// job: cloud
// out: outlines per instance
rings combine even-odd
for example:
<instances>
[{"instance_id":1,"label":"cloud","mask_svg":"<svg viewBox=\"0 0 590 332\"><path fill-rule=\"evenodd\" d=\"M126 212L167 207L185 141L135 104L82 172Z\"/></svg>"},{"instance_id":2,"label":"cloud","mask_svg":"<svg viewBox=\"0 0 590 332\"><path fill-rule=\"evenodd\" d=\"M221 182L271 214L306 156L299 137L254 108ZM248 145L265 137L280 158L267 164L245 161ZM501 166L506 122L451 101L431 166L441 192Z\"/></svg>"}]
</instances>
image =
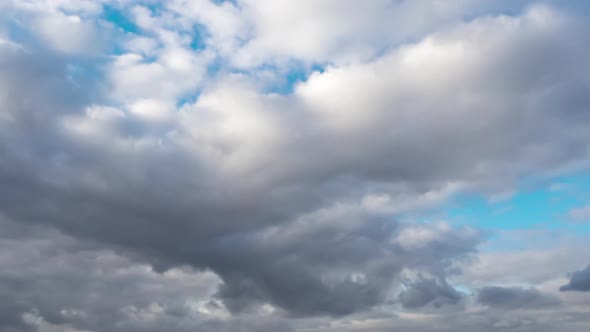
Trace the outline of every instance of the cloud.
<instances>
[{"instance_id":1,"label":"cloud","mask_svg":"<svg viewBox=\"0 0 590 332\"><path fill-rule=\"evenodd\" d=\"M463 303L452 279L462 272L455 268L472 260L487 237L481 230L448 222L408 222L406 214L431 209L462 193L505 194L524 176L540 178L588 165L587 97L588 81L583 72L590 49L582 40L589 27L557 9L539 5L514 15L498 15L496 6L466 2L430 5L423 2L371 1L347 4L331 1L274 2L232 1L109 2L137 25L137 31L122 31L105 22L98 4L38 0L7 3L11 16L1 20L0 64L0 213L19 227L2 227L4 252L19 253L2 257L0 328L76 329L98 331L198 331L242 329L256 331L329 329L351 318L345 330L361 330L366 325L397 324L421 331L420 318L443 324L439 314L410 312L424 307ZM498 317L490 312L470 315L446 330L512 328L535 330L538 319L521 312L512 317ZM502 307L537 302L542 296L532 290L483 288L484 300ZM268 83L296 68L306 77L287 93L268 93ZM103 32L109 46L99 46ZM313 64L320 64L321 69L309 74ZM408 273L427 277L406 278Z\"/></svg>"},{"instance_id":2,"label":"cloud","mask_svg":"<svg viewBox=\"0 0 590 332\"><path fill-rule=\"evenodd\" d=\"M281 66L291 61L298 61L310 64L316 63L343 64L374 59L383 52L432 32L437 28L458 20L465 16L474 15L483 12L498 13L505 9L491 1L456 1L452 3L442 3L375 0L362 2L325 0L321 2L307 0L294 2L281 0L277 1L223 1L219 6L213 6L206 1L174 0L168 6L183 19L201 22L209 33L208 43L229 59L231 63L241 68L253 68L270 63ZM413 18L417 13L426 19L418 21ZM515 4L513 8L520 8L522 4Z\"/></svg>"},{"instance_id":3,"label":"cloud","mask_svg":"<svg viewBox=\"0 0 590 332\"><path fill-rule=\"evenodd\" d=\"M68 16L58 14L50 16L41 16L35 23L34 29L38 31L39 35L49 47L59 52L76 54L81 53L94 53L99 52L105 43L104 38L101 34L99 29L91 24L83 21L77 16Z\"/></svg>"},{"instance_id":4,"label":"cloud","mask_svg":"<svg viewBox=\"0 0 590 332\"><path fill-rule=\"evenodd\" d=\"M583 235L573 236L566 230L558 231L551 229L547 229L540 232L536 230L513 231L501 232L496 235L496 241L491 241L486 245L492 248L505 248L506 244L496 242L498 241L507 241L506 243L519 243L523 249L501 250L487 250L483 247L476 261L461 265L463 273L461 274L459 282L472 288L481 288L491 284L512 284L516 285L523 284L536 285L563 278L563 271L571 271L586 263L586 257L590 252Z\"/></svg>"},{"instance_id":5,"label":"cloud","mask_svg":"<svg viewBox=\"0 0 590 332\"><path fill-rule=\"evenodd\" d=\"M433 273L444 273L448 264L438 256L448 258L466 255L479 240L479 234L475 232L451 244L443 240L426 245L418 250L408 251L392 239L402 226L397 226L394 222L363 217L364 212L348 208L339 208L308 216L287 227L276 227L250 238L232 240L232 246L238 246L240 261L249 262L247 267L234 271L234 266L213 267L223 276L225 285L221 287L218 296L234 311L242 310L259 301L270 300L273 304L286 309L294 315L310 315L325 314L339 316L365 310L388 301L387 295L392 290L393 282L405 266ZM263 261L255 260L262 255ZM443 234L441 238L454 235ZM256 251L249 257L250 251ZM383 250L387 253L377 254Z\"/></svg>"},{"instance_id":6,"label":"cloud","mask_svg":"<svg viewBox=\"0 0 590 332\"><path fill-rule=\"evenodd\" d=\"M585 207L581 207L575 208L569 211L569 217L574 221L580 222L582 221L586 221L590 220L590 206L583 206Z\"/></svg>"},{"instance_id":7,"label":"cloud","mask_svg":"<svg viewBox=\"0 0 590 332\"><path fill-rule=\"evenodd\" d=\"M477 295L478 302L484 305L497 308L504 308L513 309L517 308L526 309L550 306L557 306L560 301L556 298L542 293L536 289L533 288L509 287L489 286L478 290Z\"/></svg>"},{"instance_id":8,"label":"cloud","mask_svg":"<svg viewBox=\"0 0 590 332\"><path fill-rule=\"evenodd\" d=\"M586 269L578 271L572 273L568 284L561 287L560 290L563 291L578 291L585 292L590 291L590 265Z\"/></svg>"},{"instance_id":9,"label":"cloud","mask_svg":"<svg viewBox=\"0 0 590 332\"><path fill-rule=\"evenodd\" d=\"M403 307L409 309L422 307L431 304L435 307L452 304L456 304L462 299L462 294L456 290L443 279L426 278L420 275L417 280L404 283L405 290L399 295L399 300Z\"/></svg>"},{"instance_id":10,"label":"cloud","mask_svg":"<svg viewBox=\"0 0 590 332\"><path fill-rule=\"evenodd\" d=\"M12 235L3 231L0 246L4 254L0 256L0 264L3 268L0 278L0 294L3 309L0 315L0 327L1 331L34 330L36 326L42 331L54 329L61 331L68 326L85 331L127 331L166 328L177 332L214 323L222 319L225 311L208 308L207 303L220 281L217 276L208 271L200 271L179 267L162 274L157 273L147 264L136 262L110 249L104 249L92 243L85 243L55 231L37 227L25 228L21 225L5 221L1 223L3 230L12 229Z\"/></svg>"}]
</instances>

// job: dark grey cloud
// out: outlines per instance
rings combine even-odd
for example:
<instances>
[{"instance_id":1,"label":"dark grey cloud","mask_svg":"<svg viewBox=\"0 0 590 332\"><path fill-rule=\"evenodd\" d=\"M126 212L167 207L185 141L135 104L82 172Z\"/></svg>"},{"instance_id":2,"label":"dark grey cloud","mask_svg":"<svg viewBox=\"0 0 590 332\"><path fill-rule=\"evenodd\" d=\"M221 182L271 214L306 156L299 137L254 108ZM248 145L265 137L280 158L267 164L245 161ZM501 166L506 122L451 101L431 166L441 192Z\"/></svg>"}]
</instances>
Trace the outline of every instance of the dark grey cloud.
<instances>
[{"instance_id":1,"label":"dark grey cloud","mask_svg":"<svg viewBox=\"0 0 590 332\"><path fill-rule=\"evenodd\" d=\"M233 272L235 265L219 266L227 260L219 258L218 263L212 262L213 269L218 272L226 283L220 289L218 296L233 309L238 311L257 301L271 298L271 303L287 309L294 315L310 315L325 314L337 316L353 313L386 302L393 283L405 267L433 273L444 273L448 265L447 259L459 259L469 253L482 238L480 233L466 230L448 234L436 234L441 237L434 241L425 243L422 248L409 249L391 239L408 227L389 220L373 220L356 214L354 210L345 210L325 220L307 220L289 227L279 228L256 235L240 244L236 259L249 264ZM257 257L265 258L258 262ZM238 240L231 245L237 246ZM438 256L444 256L444 261Z\"/></svg>"},{"instance_id":2,"label":"dark grey cloud","mask_svg":"<svg viewBox=\"0 0 590 332\"><path fill-rule=\"evenodd\" d=\"M536 289L532 288L510 287L489 286L478 290L477 295L477 301L484 305L496 308L517 309L529 309L533 308L557 306L560 302L557 298L543 293Z\"/></svg>"},{"instance_id":3,"label":"dark grey cloud","mask_svg":"<svg viewBox=\"0 0 590 332\"><path fill-rule=\"evenodd\" d=\"M562 291L573 291L590 292L590 265L583 270L577 271L571 274L569 283L559 288Z\"/></svg>"},{"instance_id":4,"label":"dark grey cloud","mask_svg":"<svg viewBox=\"0 0 590 332\"><path fill-rule=\"evenodd\" d=\"M37 227L25 229L17 223L5 221L0 223L3 236L5 229L19 230L19 234L0 237L0 264L3 268L0 274L0 331L46 331L30 317L40 319L42 323L61 331L69 327L74 331L80 330L89 331L188 331L231 330L233 325L218 317L203 314L201 310L210 310L205 303L214 292L219 280L213 273L205 271L200 272L186 267L175 269L163 274L155 272L149 265L136 262L114 251L79 241L54 230ZM241 318L245 331L267 330L276 325L272 319L257 323L246 317Z\"/></svg>"}]
</instances>

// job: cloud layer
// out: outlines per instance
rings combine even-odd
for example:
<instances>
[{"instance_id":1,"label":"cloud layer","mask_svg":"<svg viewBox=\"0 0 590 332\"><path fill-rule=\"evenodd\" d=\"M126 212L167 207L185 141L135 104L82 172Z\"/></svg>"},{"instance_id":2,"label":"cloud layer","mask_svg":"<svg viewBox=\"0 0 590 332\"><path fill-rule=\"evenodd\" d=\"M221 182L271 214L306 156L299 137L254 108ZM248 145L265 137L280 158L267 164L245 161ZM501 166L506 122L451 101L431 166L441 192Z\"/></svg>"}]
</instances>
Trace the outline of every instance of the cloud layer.
<instances>
[{"instance_id":1,"label":"cloud layer","mask_svg":"<svg viewBox=\"0 0 590 332\"><path fill-rule=\"evenodd\" d=\"M504 5L491 1L458 1L451 3L371 1L111 1L25 0L0 3L0 245L7 254L0 258L0 331L235 331L283 331L424 330L437 323L441 331L513 329L524 331L550 331L554 324L539 318L537 312L554 309L550 317L564 323L567 331L585 331L589 322L575 315L589 304L559 291L507 285L477 285L477 280L464 281L490 233L473 226L445 220L418 221L411 216L440 208L455 196L475 193L491 197L515 190L524 178L544 179L588 168L590 145L587 63L590 47L583 41L589 30L583 11L522 1ZM578 271L562 290L583 290L585 271ZM451 327L445 317L465 315ZM557 280L565 271L543 271ZM534 279L515 273L525 283Z\"/></svg>"}]
</instances>

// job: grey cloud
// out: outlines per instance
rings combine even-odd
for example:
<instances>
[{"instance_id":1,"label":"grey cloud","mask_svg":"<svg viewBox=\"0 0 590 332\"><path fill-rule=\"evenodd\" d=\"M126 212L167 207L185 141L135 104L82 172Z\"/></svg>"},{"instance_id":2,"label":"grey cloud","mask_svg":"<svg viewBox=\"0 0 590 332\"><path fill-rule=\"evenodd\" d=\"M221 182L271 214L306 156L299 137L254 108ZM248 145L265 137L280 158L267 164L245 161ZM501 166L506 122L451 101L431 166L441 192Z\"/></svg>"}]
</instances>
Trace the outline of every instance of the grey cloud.
<instances>
[{"instance_id":1,"label":"grey cloud","mask_svg":"<svg viewBox=\"0 0 590 332\"><path fill-rule=\"evenodd\" d=\"M507 287L489 286L478 290L477 295L477 299L479 303L492 307L498 308L517 309L515 308L526 309L553 306L557 306L560 302L558 299L552 296L544 294L538 290L533 288Z\"/></svg>"},{"instance_id":2,"label":"grey cloud","mask_svg":"<svg viewBox=\"0 0 590 332\"><path fill-rule=\"evenodd\" d=\"M108 98L108 88L100 84L101 74L77 82L68 75L68 64L74 59L30 51L0 50L0 211L15 222L57 229L75 239L66 256L69 266L57 271L34 260L31 265L50 269L5 276L1 283L12 306L5 311L4 324L18 328L20 314L33 308L51 324L71 323L83 328L105 331L189 330L198 328L189 320L177 319L187 311L173 304L195 289L178 285L152 272L110 279L91 269L102 266L95 252L79 254L78 241L88 241L98 249L117 253L116 264L131 264L130 258L153 265L159 273L181 265L214 272L222 284L210 294L212 303L229 308L235 321L205 320L203 330L234 328L241 325L256 331L282 329L282 320L255 320L268 303L291 320L320 315L337 317L369 311L390 301L392 287L405 269L438 276L438 280L422 279L410 284L401 304L413 309L429 303L457 303L461 297L445 280L453 263L470 257L484 238L480 232L448 226L447 231L428 226L409 242L406 231L413 226L398 222L394 213L363 205L364 197L375 193L394 198L403 193L415 201L442 192L450 182L475 190L502 187L522 174L541 175L572 165L587 164L587 80L583 69L589 51L586 44L568 41L582 39L587 30L584 25L557 22L550 10L513 17L482 18L390 52L371 62L330 68L299 85L290 96L267 95L251 89L247 77L221 74L213 85L205 87L195 103L187 103L167 125L148 123ZM82 307L95 318L83 320L65 319L58 307ZM163 302L164 314L150 312L153 298ZM158 320L129 322L126 314L144 317L159 316ZM77 284L90 303L68 291ZM104 63L84 63L95 70ZM393 199L386 207L398 205Z\"/></svg>"},{"instance_id":3,"label":"grey cloud","mask_svg":"<svg viewBox=\"0 0 590 332\"><path fill-rule=\"evenodd\" d=\"M17 299L12 294L8 294L4 291L0 291L0 331L12 332L23 331L32 331L33 329L31 326L27 325L25 321L23 320L22 315L28 308L18 303Z\"/></svg>"},{"instance_id":4,"label":"grey cloud","mask_svg":"<svg viewBox=\"0 0 590 332\"><path fill-rule=\"evenodd\" d=\"M26 135L22 131L6 130L1 134L6 137L0 169L4 184L14 189L0 193L4 214L15 220L52 225L70 234L110 245L142 260L148 260L159 270L163 271L178 264L186 264L215 271L225 282L217 294L233 312L240 312L254 304L271 303L296 315L345 315L383 303L388 289L396 279L401 269L406 266L428 272L443 272L452 260L474 252L482 237L477 232L457 237L452 231L425 245L410 256L406 247L389 241L402 229L397 222L366 211L356 203L310 211L330 202L332 196L344 186L336 179L325 184L304 184L292 191L290 183L272 189L266 184L260 188L241 188L237 183L227 183L210 169L182 156L182 150L171 142L164 150L139 150L131 153L107 136L92 141L83 136L77 140L61 132L60 118L80 106L66 98L38 97L48 104L43 106L59 112L39 121L40 130ZM33 105L25 105L17 111L7 98L4 104L23 126L27 123L19 118L39 111ZM45 77L34 78L22 75L23 84L44 92ZM116 136L129 133L115 125L98 129ZM25 98L29 95L22 86L13 90L12 97ZM59 77L59 65L52 65L50 75ZM10 61L37 62L34 58L17 59L18 54ZM71 83L64 79L55 83L55 88L60 85L70 87ZM7 71L2 82L10 84L12 75ZM73 104L61 106L63 99ZM351 280L360 273L360 280Z\"/></svg>"},{"instance_id":5,"label":"grey cloud","mask_svg":"<svg viewBox=\"0 0 590 332\"><path fill-rule=\"evenodd\" d=\"M572 273L568 284L561 287L560 290L563 291L573 291L590 292L590 266L585 268L585 269Z\"/></svg>"},{"instance_id":6,"label":"grey cloud","mask_svg":"<svg viewBox=\"0 0 590 332\"><path fill-rule=\"evenodd\" d=\"M51 230L40 228L27 230L15 223L5 221L0 224L3 230L7 228L20 229L20 235L0 238L0 264L2 268L0 275L0 331L34 331L36 326L22 318L26 315L32 315L51 325L64 328L68 326L85 331L157 331L163 329L171 331L207 331L217 325L221 331L230 327L220 319L199 313L200 301L204 301L213 294L219 279L211 272L200 272L185 268L174 269L162 275L154 271L148 265L135 262L111 250L93 246Z\"/></svg>"},{"instance_id":7,"label":"grey cloud","mask_svg":"<svg viewBox=\"0 0 590 332\"><path fill-rule=\"evenodd\" d=\"M449 262L467 255L473 251L474 246L482 240L480 232L470 232L465 235L455 237L454 232L440 234L440 239L425 244L421 249L407 249L393 239L407 227L388 220L380 220L360 215L352 209L347 209L332 217L317 221L317 215L297 224L257 234L233 250L240 253L236 258L248 264L235 271L235 265L219 266L220 262L226 264L227 259L219 259L211 263L226 282L217 295L232 309L239 311L266 298L274 304L287 309L296 316L324 314L338 316L354 313L388 301L387 294L403 268L408 267L433 273L444 273L449 266ZM233 246L237 245L238 241L234 241Z\"/></svg>"},{"instance_id":8,"label":"grey cloud","mask_svg":"<svg viewBox=\"0 0 590 332\"><path fill-rule=\"evenodd\" d=\"M462 297L462 294L456 290L445 280L441 278L428 278L421 276L417 280L404 283L405 290L399 295L399 300L403 307L410 309L423 307L430 304L437 308L446 305L459 303Z\"/></svg>"},{"instance_id":9,"label":"grey cloud","mask_svg":"<svg viewBox=\"0 0 590 332\"><path fill-rule=\"evenodd\" d=\"M395 330L418 332L437 331L446 332L483 331L487 332L498 331L513 331L534 332L538 331L549 332L559 330L571 332L581 332L589 326L587 319L580 317L573 311L549 310L541 314L537 312L505 311L500 312L485 310L483 311L466 311L459 312L439 311L429 312L422 315L414 313L407 319L400 317L381 317L377 319L360 319L348 324L344 321L334 323L330 326L316 329L321 332L343 331L348 332L366 331L383 332Z\"/></svg>"}]
</instances>

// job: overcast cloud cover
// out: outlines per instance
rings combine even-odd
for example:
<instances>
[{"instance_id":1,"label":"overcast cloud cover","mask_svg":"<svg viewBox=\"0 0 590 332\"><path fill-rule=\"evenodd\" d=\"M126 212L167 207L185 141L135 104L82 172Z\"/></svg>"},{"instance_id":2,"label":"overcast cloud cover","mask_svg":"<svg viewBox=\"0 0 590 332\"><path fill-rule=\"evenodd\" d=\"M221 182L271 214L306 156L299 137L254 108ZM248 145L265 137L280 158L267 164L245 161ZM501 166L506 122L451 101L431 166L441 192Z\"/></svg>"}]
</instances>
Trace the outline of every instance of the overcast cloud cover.
<instances>
[{"instance_id":1,"label":"overcast cloud cover","mask_svg":"<svg viewBox=\"0 0 590 332\"><path fill-rule=\"evenodd\" d=\"M395 0L0 0L0 332L239 331L247 332L316 331L455 331L585 332L590 330L590 223L590 86L590 5L585 1ZM468 217L454 212L458 207L474 209L480 200L487 210ZM544 206L525 203L531 197L548 197ZM541 208L543 219L528 220Z\"/></svg>"}]
</instances>

